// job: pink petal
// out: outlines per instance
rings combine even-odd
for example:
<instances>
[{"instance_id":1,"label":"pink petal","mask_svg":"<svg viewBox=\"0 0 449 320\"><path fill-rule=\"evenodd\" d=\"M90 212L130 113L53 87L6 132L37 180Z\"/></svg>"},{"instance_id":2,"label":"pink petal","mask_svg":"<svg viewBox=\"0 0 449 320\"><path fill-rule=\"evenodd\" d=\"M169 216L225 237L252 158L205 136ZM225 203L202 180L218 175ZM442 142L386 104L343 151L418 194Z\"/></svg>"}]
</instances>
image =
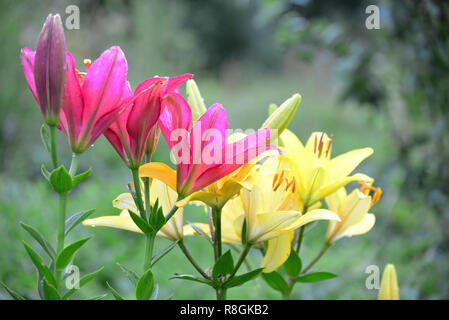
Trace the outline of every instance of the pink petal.
<instances>
[{"instance_id":1,"label":"pink petal","mask_svg":"<svg viewBox=\"0 0 449 320\"><path fill-rule=\"evenodd\" d=\"M174 77L168 78L167 85L167 92L170 92L178 89L178 86L183 83L189 79L193 77L193 75L188 73ZM178 93L177 91L175 92Z\"/></svg>"},{"instance_id":2,"label":"pink petal","mask_svg":"<svg viewBox=\"0 0 449 320\"><path fill-rule=\"evenodd\" d=\"M83 121L82 117L84 106L82 93L78 78L75 71L75 61L72 55L68 51L66 54L67 65L67 69L64 89L60 119L60 124L73 144L77 142L83 125Z\"/></svg>"},{"instance_id":3,"label":"pink petal","mask_svg":"<svg viewBox=\"0 0 449 320\"><path fill-rule=\"evenodd\" d=\"M34 64L35 52L30 49L26 47L21 50L20 57L21 62L25 77L31 91L37 103L39 104L36 93L36 90L34 78Z\"/></svg>"},{"instance_id":4,"label":"pink petal","mask_svg":"<svg viewBox=\"0 0 449 320\"><path fill-rule=\"evenodd\" d=\"M126 80L128 68L126 59L122 51L119 47L115 46L103 52L99 58L93 62L82 83L82 87L84 102L83 122L85 127L83 130L89 131L94 123L99 119L103 117L117 108L122 100L123 89L126 85Z\"/></svg>"}]
</instances>

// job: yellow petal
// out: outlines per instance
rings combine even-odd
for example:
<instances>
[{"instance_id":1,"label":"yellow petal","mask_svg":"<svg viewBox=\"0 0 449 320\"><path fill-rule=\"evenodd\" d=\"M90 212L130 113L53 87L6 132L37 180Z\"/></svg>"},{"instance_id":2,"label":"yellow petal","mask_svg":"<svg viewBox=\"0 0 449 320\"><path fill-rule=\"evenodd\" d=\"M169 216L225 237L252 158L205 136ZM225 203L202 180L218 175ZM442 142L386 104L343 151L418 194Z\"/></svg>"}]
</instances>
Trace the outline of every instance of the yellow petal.
<instances>
[{"instance_id":1,"label":"yellow petal","mask_svg":"<svg viewBox=\"0 0 449 320\"><path fill-rule=\"evenodd\" d=\"M337 214L329 210L325 209L315 209L309 211L303 215L297 220L292 224L289 227L290 230L292 230L300 227L308 223L318 220L326 220L341 221L341 220Z\"/></svg>"},{"instance_id":2,"label":"yellow petal","mask_svg":"<svg viewBox=\"0 0 449 320\"><path fill-rule=\"evenodd\" d=\"M378 300L400 300L399 294L399 290L396 273L394 265L388 264L385 269L382 276L381 285L378 296Z\"/></svg>"},{"instance_id":3,"label":"yellow petal","mask_svg":"<svg viewBox=\"0 0 449 320\"><path fill-rule=\"evenodd\" d=\"M312 203L320 200L324 198L333 193L339 189L345 186L349 183L353 181L364 181L362 182L372 183L374 180L370 177L364 174L358 173L355 174L335 181L323 187L317 192L313 194L309 201Z\"/></svg>"},{"instance_id":4,"label":"yellow petal","mask_svg":"<svg viewBox=\"0 0 449 320\"><path fill-rule=\"evenodd\" d=\"M294 228L290 227L301 217L301 213L298 211L275 211L277 212L262 213L257 215L257 225L252 228L247 230L248 234L248 241L253 243L266 241Z\"/></svg>"},{"instance_id":5,"label":"yellow petal","mask_svg":"<svg viewBox=\"0 0 449 320\"><path fill-rule=\"evenodd\" d=\"M346 233L349 235L354 236L364 234L370 231L375 224L376 219L374 214L369 213L364 216L364 217L362 221L358 223L347 229Z\"/></svg>"},{"instance_id":6,"label":"yellow petal","mask_svg":"<svg viewBox=\"0 0 449 320\"><path fill-rule=\"evenodd\" d=\"M331 159L328 165L329 166L329 170L332 174L332 176L336 179L342 178L350 174L362 161L374 153L372 148L361 148L363 149L358 149L350 151Z\"/></svg>"},{"instance_id":7,"label":"yellow petal","mask_svg":"<svg viewBox=\"0 0 449 320\"><path fill-rule=\"evenodd\" d=\"M130 216L122 215L116 216L105 216L97 218L84 220L83 223L84 226L93 226L91 227L102 226L116 228L130 231L139 233L143 233L136 225Z\"/></svg>"},{"instance_id":8,"label":"yellow petal","mask_svg":"<svg viewBox=\"0 0 449 320\"><path fill-rule=\"evenodd\" d=\"M285 262L288 258L290 253L291 247L291 242L295 233L292 231L290 232L286 232L277 237L268 240L268 245L267 250L263 259L260 265L260 267L264 268L263 273L269 273L275 270Z\"/></svg>"},{"instance_id":9,"label":"yellow petal","mask_svg":"<svg viewBox=\"0 0 449 320\"><path fill-rule=\"evenodd\" d=\"M141 166L139 169L139 177L145 177L154 178L159 180L163 182L167 185L174 190L177 190L176 183L176 171L175 171L165 164L156 162L151 162Z\"/></svg>"},{"instance_id":10,"label":"yellow petal","mask_svg":"<svg viewBox=\"0 0 449 320\"><path fill-rule=\"evenodd\" d=\"M184 225L183 230L184 228L184 236L199 235L195 230L190 224L186 224L188 225ZM198 227L200 230L204 232L210 236L210 228L208 224L202 223L194 223L194 225Z\"/></svg>"},{"instance_id":11,"label":"yellow petal","mask_svg":"<svg viewBox=\"0 0 449 320\"><path fill-rule=\"evenodd\" d=\"M139 215L139 213L134 201L130 193L129 192L127 193L123 193L118 196L112 202L113 206L116 208L123 210L129 210Z\"/></svg>"}]
</instances>

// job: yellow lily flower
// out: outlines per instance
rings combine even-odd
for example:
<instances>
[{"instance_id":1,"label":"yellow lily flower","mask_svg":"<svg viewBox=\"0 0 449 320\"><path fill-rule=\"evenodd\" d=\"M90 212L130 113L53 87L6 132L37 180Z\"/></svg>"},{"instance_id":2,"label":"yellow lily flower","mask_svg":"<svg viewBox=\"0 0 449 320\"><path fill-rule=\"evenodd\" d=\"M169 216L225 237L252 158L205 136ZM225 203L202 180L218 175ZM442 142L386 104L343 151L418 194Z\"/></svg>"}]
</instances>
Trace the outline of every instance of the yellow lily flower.
<instances>
[{"instance_id":1,"label":"yellow lily flower","mask_svg":"<svg viewBox=\"0 0 449 320\"><path fill-rule=\"evenodd\" d=\"M240 190L240 195L228 201L222 209L222 241L232 243L241 244L243 222L246 222L245 241L250 245L261 245L268 240L268 247L261 265L266 273L272 272L286 261L290 253L291 243L294 230L310 222L318 220L341 220L336 214L328 210L319 209L311 210L304 214L299 211L297 198L294 196L295 186L294 180L287 180L283 172L279 173L275 172L278 164L276 159L269 158L256 170L251 173L254 184L250 191L244 188ZM208 226L204 224L196 224L203 230L207 232Z\"/></svg>"},{"instance_id":2,"label":"yellow lily flower","mask_svg":"<svg viewBox=\"0 0 449 320\"><path fill-rule=\"evenodd\" d=\"M361 181L372 183L373 179L364 174L358 173L350 176L351 173L362 161L373 153L373 148L365 148L353 150L331 159L331 147L333 136L329 137L325 132L314 132L308 140L305 146L301 142L294 133L286 129L281 135L281 139L284 147L280 148L284 151L283 161L285 167L290 167L297 186L297 193L304 204L308 208L352 181Z\"/></svg>"},{"instance_id":3,"label":"yellow lily flower","mask_svg":"<svg viewBox=\"0 0 449 320\"><path fill-rule=\"evenodd\" d=\"M139 215L139 212L130 193L123 193L113 200L113 206L122 210L120 215L106 216L84 220L82 225L95 227L96 226L103 226L127 230L133 232L142 233L129 215L129 210ZM150 201L153 206L157 198L159 204L162 208L164 215L168 213L176 201L177 195L173 188L159 180L153 178L150 189ZM161 229L157 234L158 235L173 241L180 240L182 239L184 235L192 235L194 230L190 227L184 230L183 225L183 208L179 208L174 215Z\"/></svg>"},{"instance_id":4,"label":"yellow lily flower","mask_svg":"<svg viewBox=\"0 0 449 320\"><path fill-rule=\"evenodd\" d=\"M399 294L399 290L396 273L395 268L393 264L388 264L384 270L382 277L380 289L378 295L378 300L400 300Z\"/></svg>"},{"instance_id":5,"label":"yellow lily flower","mask_svg":"<svg viewBox=\"0 0 449 320\"><path fill-rule=\"evenodd\" d=\"M327 232L326 239L329 243L333 243L338 240L344 237L349 237L366 233L375 225L375 215L367 211L378 201L381 195L381 189L372 187L361 182L362 188L354 190L348 195L344 187L325 198L328 209L338 214L341 219L341 222L330 221ZM369 194L371 190L375 191L375 192L372 198Z\"/></svg>"}]
</instances>

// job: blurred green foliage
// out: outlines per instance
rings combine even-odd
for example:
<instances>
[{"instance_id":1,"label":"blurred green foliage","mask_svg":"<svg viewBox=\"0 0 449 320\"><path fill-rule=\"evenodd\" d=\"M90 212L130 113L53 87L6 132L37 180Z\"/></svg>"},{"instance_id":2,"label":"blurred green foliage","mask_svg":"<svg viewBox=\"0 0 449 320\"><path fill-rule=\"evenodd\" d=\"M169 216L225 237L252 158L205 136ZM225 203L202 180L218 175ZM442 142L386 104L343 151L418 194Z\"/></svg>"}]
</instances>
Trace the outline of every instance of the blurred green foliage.
<instances>
[{"instance_id":1,"label":"blurred green foliage","mask_svg":"<svg viewBox=\"0 0 449 320\"><path fill-rule=\"evenodd\" d=\"M19 59L20 49L26 45L34 49L43 20L50 11L66 18L65 9L69 4L79 5L81 15L81 30L66 30L67 46L81 67L82 58L95 58L107 47L118 43L124 51L129 63L129 79L133 88L141 81L153 75L175 75L187 72L193 73L208 106L218 101L226 107L231 128L257 128L264 122L269 103L279 104L296 92L300 92L304 99L290 127L304 141L312 131L323 130L334 134L333 155L359 147L372 146L376 152L359 169L376 178L376 184L384 190L384 196L372 210L377 216L376 226L366 235L339 241L316 266L316 270L336 273L341 277L316 284L299 284L291 296L295 299L375 299L378 293L365 287L365 268L376 264L382 269L388 262L396 265L402 298L449 299L448 260L447 161L447 65L434 63L432 48L426 41L435 38L442 53L447 55L447 20L441 17L423 21L413 7L401 6L395 1L381 1L381 30L366 31L364 23L366 2L353 0L337 5L332 1L217 1L124 1L24 1L2 0L0 10L0 30L2 65L0 80L0 244L0 280L29 297L36 298L36 274L21 244L21 238L35 244L20 226L19 220L32 225L52 241L56 240L56 198L40 174L41 163L50 163L38 136L42 119L24 78ZM130 299L133 295L131 285L115 262L141 271L144 242L139 234L99 227L93 229L80 226L73 231L67 242L89 235L95 236L80 252L75 261L83 275L105 265L104 271L78 294L76 298L86 298L107 292L106 281ZM93 167L93 174L85 184L75 188L69 199L69 214L90 208L98 208L94 216L117 213L110 203L119 193L126 192L126 185L132 177L108 142L103 137L81 157L80 171ZM214 292L199 284L167 279L175 272L196 273L176 247L158 266L154 273L160 285L160 298L189 299L214 298ZM231 299L276 299L281 297L258 278L240 288L228 291ZM301 259L306 263L318 252L324 238L326 223L320 222L307 230ZM188 238L186 244L205 269L213 252L203 238ZM189 205L184 216L189 221L205 221L201 208ZM153 160L169 163L167 144L162 139ZM62 132L59 136L60 157L67 164L71 156ZM256 266L262 258L256 250L250 254L250 262ZM157 249L163 249L169 242L158 238ZM424 29L435 33L429 39ZM0 298L8 298L4 291L0 291ZM360 108L370 104L377 108Z\"/></svg>"}]
</instances>

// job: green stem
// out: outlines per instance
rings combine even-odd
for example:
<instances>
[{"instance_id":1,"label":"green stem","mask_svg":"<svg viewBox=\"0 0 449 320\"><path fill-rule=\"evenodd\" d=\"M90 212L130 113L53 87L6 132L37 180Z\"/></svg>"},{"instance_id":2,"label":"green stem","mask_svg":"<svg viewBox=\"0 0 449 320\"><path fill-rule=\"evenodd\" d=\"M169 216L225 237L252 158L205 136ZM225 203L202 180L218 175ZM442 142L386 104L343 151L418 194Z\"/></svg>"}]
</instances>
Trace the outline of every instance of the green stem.
<instances>
[{"instance_id":1,"label":"green stem","mask_svg":"<svg viewBox=\"0 0 449 320\"><path fill-rule=\"evenodd\" d=\"M300 228L299 233L297 241L296 252L297 253L299 254L303 238L304 235L304 231L306 226L305 225L301 227ZM308 206L305 205L303 209L303 214L306 214L308 210Z\"/></svg>"},{"instance_id":2,"label":"green stem","mask_svg":"<svg viewBox=\"0 0 449 320\"><path fill-rule=\"evenodd\" d=\"M321 258L330 246L331 245L329 242L325 242L325 243L320 251L316 257L301 271L301 274L305 274L308 270L310 270L313 265Z\"/></svg>"},{"instance_id":3,"label":"green stem","mask_svg":"<svg viewBox=\"0 0 449 320\"><path fill-rule=\"evenodd\" d=\"M205 272L198 264L188 250L184 244L183 239L179 240L178 245L183 253L195 269L206 279L211 280L211 279Z\"/></svg>"},{"instance_id":4,"label":"green stem","mask_svg":"<svg viewBox=\"0 0 449 320\"><path fill-rule=\"evenodd\" d=\"M135 192L136 194L136 204L138 208L140 214L142 218L146 221L146 214L143 203L142 198L142 194L140 186L140 181L138 172L138 168L134 169L131 169L133 178Z\"/></svg>"},{"instance_id":5,"label":"green stem","mask_svg":"<svg viewBox=\"0 0 449 320\"><path fill-rule=\"evenodd\" d=\"M215 240L214 244L216 245L217 254L217 258L221 257L222 253L222 246L221 225L221 207L220 209L216 208L212 208L212 215L214 223L215 229Z\"/></svg>"},{"instance_id":6,"label":"green stem","mask_svg":"<svg viewBox=\"0 0 449 320\"><path fill-rule=\"evenodd\" d=\"M49 126L50 131L51 149L50 151L53 165L54 170L58 165L57 149L56 140L56 126Z\"/></svg>"},{"instance_id":7,"label":"green stem","mask_svg":"<svg viewBox=\"0 0 449 320\"><path fill-rule=\"evenodd\" d=\"M71 165L69 170L69 174L73 177L75 176L78 168L80 158L80 154L75 152L72 153L72 158Z\"/></svg>"},{"instance_id":8,"label":"green stem","mask_svg":"<svg viewBox=\"0 0 449 320\"><path fill-rule=\"evenodd\" d=\"M217 301L218 300L226 300L226 296L227 290L225 288L221 287L217 287L216 290Z\"/></svg>"},{"instance_id":9,"label":"green stem","mask_svg":"<svg viewBox=\"0 0 449 320\"><path fill-rule=\"evenodd\" d=\"M242 251L233 271L229 278L230 279L232 279L234 277L241 265L245 260L251 248L251 244L247 244Z\"/></svg>"},{"instance_id":10,"label":"green stem","mask_svg":"<svg viewBox=\"0 0 449 320\"><path fill-rule=\"evenodd\" d=\"M165 218L167 222L168 221L171 219L171 218L176 212L178 208L175 204L170 210L167 214ZM177 202L181 200L183 200L178 198L175 203Z\"/></svg>"},{"instance_id":11,"label":"green stem","mask_svg":"<svg viewBox=\"0 0 449 320\"><path fill-rule=\"evenodd\" d=\"M143 270L145 273L151 266L151 261L153 257L153 251L156 234L146 234L145 237L145 254Z\"/></svg>"},{"instance_id":12,"label":"green stem","mask_svg":"<svg viewBox=\"0 0 449 320\"><path fill-rule=\"evenodd\" d=\"M66 210L67 198L67 194L65 193L60 193L59 196L59 217L58 232L57 253L59 254L62 250L64 248L65 230L65 218Z\"/></svg>"}]
</instances>

